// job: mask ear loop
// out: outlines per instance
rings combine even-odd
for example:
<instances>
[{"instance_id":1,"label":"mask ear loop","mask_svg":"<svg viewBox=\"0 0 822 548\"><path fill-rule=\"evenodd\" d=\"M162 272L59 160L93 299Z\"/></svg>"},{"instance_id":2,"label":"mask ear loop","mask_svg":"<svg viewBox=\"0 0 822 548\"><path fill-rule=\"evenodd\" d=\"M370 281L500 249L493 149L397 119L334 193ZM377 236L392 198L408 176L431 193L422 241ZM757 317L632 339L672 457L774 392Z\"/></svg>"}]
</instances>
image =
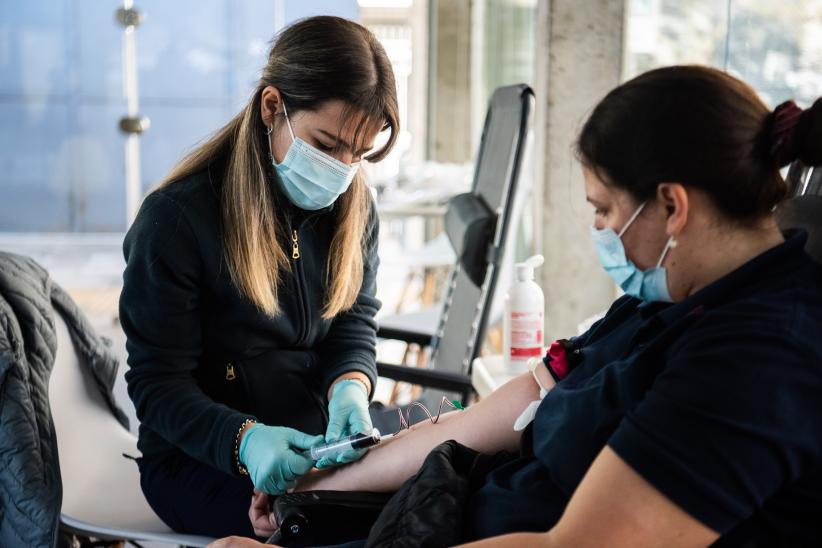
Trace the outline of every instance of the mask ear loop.
<instances>
[{"instance_id":1,"label":"mask ear loop","mask_svg":"<svg viewBox=\"0 0 822 548\"><path fill-rule=\"evenodd\" d=\"M271 141L271 137L270 137L273 131L273 125L269 127L267 127L265 134L266 134L269 147L269 158L272 163L274 162L273 150Z\"/></svg>"},{"instance_id":2,"label":"mask ear loop","mask_svg":"<svg viewBox=\"0 0 822 548\"><path fill-rule=\"evenodd\" d=\"M624 226L620 231L617 236L621 238L634 221L639 215L647 204L647 201L641 204L638 208L632 215Z\"/></svg>"},{"instance_id":3,"label":"mask ear loop","mask_svg":"<svg viewBox=\"0 0 822 548\"><path fill-rule=\"evenodd\" d=\"M289 132L292 139L292 142L296 141L295 135L291 126L286 106L284 100L282 103L284 115L286 119ZM268 137L269 151L269 157L272 162L274 162L273 150L270 136L274 130L273 126L268 127L265 133Z\"/></svg>"},{"instance_id":4,"label":"mask ear loop","mask_svg":"<svg viewBox=\"0 0 822 548\"><path fill-rule=\"evenodd\" d=\"M287 111L287 109L284 100L282 104L283 105L283 109L284 115L286 119L289 132L292 139L292 142L296 141L296 140L290 121Z\"/></svg>"},{"instance_id":5,"label":"mask ear loop","mask_svg":"<svg viewBox=\"0 0 822 548\"><path fill-rule=\"evenodd\" d=\"M666 255L670 249L677 247L678 243L673 235L669 237L669 238L664 248L656 266L658 269L662 264Z\"/></svg>"}]
</instances>

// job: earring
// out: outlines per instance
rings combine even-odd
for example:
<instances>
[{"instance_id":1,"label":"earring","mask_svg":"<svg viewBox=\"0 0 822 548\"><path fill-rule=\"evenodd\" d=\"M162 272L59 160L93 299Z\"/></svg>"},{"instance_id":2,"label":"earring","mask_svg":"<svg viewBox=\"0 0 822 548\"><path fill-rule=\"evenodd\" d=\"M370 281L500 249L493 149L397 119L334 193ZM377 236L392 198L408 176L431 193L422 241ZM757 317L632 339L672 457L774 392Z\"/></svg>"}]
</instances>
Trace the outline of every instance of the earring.
<instances>
[{"instance_id":1,"label":"earring","mask_svg":"<svg viewBox=\"0 0 822 548\"><path fill-rule=\"evenodd\" d=\"M268 127L266 131L266 135L270 135L273 131L273 126L269 127Z\"/></svg>"},{"instance_id":2,"label":"earring","mask_svg":"<svg viewBox=\"0 0 822 548\"><path fill-rule=\"evenodd\" d=\"M676 248L678 244L677 240L673 237L671 237L671 240L669 246L671 248Z\"/></svg>"}]
</instances>

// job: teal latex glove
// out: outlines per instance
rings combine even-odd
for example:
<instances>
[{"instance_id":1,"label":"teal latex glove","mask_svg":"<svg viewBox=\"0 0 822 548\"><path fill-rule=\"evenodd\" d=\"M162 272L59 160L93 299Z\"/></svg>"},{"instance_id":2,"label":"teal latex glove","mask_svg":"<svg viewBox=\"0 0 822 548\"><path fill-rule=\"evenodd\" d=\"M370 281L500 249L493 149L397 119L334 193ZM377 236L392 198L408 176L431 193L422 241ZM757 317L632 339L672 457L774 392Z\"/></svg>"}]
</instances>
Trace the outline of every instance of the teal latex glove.
<instances>
[{"instance_id":1,"label":"teal latex glove","mask_svg":"<svg viewBox=\"0 0 822 548\"><path fill-rule=\"evenodd\" d=\"M313 468L313 461L299 452L323 442L323 436L319 435L312 436L287 427L273 427L255 423L244 434L241 441L239 457L241 462L245 465L256 488L271 495L279 495L294 487L297 479Z\"/></svg>"},{"instance_id":2,"label":"teal latex glove","mask_svg":"<svg viewBox=\"0 0 822 548\"><path fill-rule=\"evenodd\" d=\"M365 387L362 382L346 379L335 384L329 404L329 423L325 437L326 442L335 441L343 437L363 432L370 432L373 428L368 409L368 395ZM334 459L327 457L321 459L316 463L316 468L325 468L357 460L365 454L366 449L345 451Z\"/></svg>"}]
</instances>

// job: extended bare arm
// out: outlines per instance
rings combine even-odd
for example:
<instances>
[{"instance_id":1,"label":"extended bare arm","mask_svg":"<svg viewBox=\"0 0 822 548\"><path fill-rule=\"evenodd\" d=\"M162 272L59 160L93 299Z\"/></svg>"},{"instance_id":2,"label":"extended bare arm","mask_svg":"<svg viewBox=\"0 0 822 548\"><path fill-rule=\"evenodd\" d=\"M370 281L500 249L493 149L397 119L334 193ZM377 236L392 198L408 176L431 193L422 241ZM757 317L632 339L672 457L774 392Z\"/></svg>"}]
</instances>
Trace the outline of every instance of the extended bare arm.
<instances>
[{"instance_id":1,"label":"extended bare arm","mask_svg":"<svg viewBox=\"0 0 822 548\"><path fill-rule=\"evenodd\" d=\"M350 490L384 492L397 490L403 482L417 472L428 453L436 446L444 441L452 439L483 453L493 453L503 450L515 451L518 447L521 433L513 431L513 423L529 402L539 397L538 387L530 374L523 374L509 382L486 398L463 411L454 411L443 415L437 424L432 424L427 420L414 426L411 430L370 450L362 459L349 465L308 475L299 481L297 490Z\"/></svg>"}]
</instances>

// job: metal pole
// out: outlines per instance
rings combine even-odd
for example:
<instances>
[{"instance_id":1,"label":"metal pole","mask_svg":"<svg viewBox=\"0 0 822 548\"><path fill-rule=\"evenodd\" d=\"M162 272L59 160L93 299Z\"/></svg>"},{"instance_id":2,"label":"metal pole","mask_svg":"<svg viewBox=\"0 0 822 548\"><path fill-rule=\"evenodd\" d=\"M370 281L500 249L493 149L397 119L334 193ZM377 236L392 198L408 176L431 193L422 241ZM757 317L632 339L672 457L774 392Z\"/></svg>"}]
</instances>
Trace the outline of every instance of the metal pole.
<instances>
[{"instance_id":1,"label":"metal pole","mask_svg":"<svg viewBox=\"0 0 822 548\"><path fill-rule=\"evenodd\" d=\"M139 117L139 99L135 31L137 26L142 22L143 14L134 8L132 0L123 0L123 7L117 11L117 19L124 28L122 54L123 76L123 93L127 103L127 113L120 121L120 129L126 134L125 149L125 170L127 227L130 226L136 216L141 200L142 190L140 164L140 136L149 126L149 119Z\"/></svg>"}]
</instances>

